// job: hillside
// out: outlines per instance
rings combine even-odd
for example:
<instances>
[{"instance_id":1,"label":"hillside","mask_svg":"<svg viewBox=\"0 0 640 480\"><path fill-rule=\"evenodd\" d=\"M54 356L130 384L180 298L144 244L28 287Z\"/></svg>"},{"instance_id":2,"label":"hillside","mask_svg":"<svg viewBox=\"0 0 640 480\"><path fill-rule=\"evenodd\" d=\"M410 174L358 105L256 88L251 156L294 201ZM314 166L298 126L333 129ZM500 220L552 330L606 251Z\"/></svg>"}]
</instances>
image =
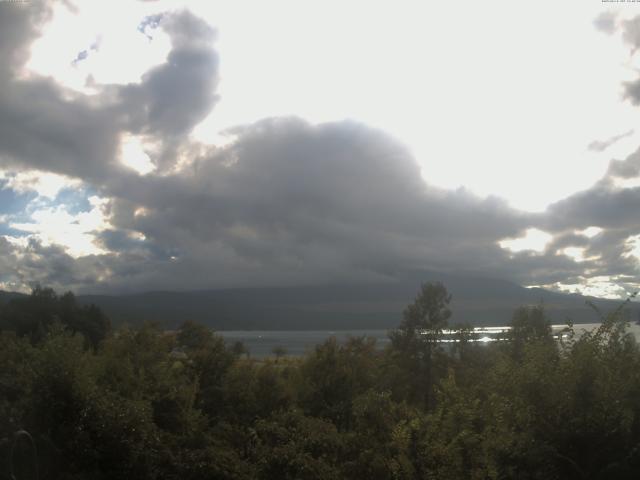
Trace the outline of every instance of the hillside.
<instances>
[{"instance_id":1,"label":"hillside","mask_svg":"<svg viewBox=\"0 0 640 480\"><path fill-rule=\"evenodd\" d=\"M15 298L19 298L23 296L24 296L24 294L13 292L0 291L0 306L5 304L11 300Z\"/></svg>"}]
</instances>

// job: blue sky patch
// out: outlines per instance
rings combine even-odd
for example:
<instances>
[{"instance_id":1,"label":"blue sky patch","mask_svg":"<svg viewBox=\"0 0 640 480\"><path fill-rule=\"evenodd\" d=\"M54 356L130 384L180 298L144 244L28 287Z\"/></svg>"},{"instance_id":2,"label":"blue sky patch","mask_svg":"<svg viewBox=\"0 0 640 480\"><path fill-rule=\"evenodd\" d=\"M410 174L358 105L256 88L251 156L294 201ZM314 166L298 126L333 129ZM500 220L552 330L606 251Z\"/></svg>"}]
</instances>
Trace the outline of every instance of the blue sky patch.
<instances>
[{"instance_id":1,"label":"blue sky patch","mask_svg":"<svg viewBox=\"0 0 640 480\"><path fill-rule=\"evenodd\" d=\"M16 237L27 236L31 233L24 231L15 229L11 227L6 223L0 222L0 236L7 236Z\"/></svg>"},{"instance_id":2,"label":"blue sky patch","mask_svg":"<svg viewBox=\"0 0 640 480\"><path fill-rule=\"evenodd\" d=\"M78 189L70 188L66 188L61 190L53 201L51 202L52 206L64 205L66 211L73 215L83 212L90 211L92 207L88 199L97 193L91 189L86 189L82 188Z\"/></svg>"},{"instance_id":3,"label":"blue sky patch","mask_svg":"<svg viewBox=\"0 0 640 480\"><path fill-rule=\"evenodd\" d=\"M12 189L7 187L7 182L0 180L0 215L14 215L23 213L29 204L39 196L34 192L27 192L23 193L17 192Z\"/></svg>"}]
</instances>

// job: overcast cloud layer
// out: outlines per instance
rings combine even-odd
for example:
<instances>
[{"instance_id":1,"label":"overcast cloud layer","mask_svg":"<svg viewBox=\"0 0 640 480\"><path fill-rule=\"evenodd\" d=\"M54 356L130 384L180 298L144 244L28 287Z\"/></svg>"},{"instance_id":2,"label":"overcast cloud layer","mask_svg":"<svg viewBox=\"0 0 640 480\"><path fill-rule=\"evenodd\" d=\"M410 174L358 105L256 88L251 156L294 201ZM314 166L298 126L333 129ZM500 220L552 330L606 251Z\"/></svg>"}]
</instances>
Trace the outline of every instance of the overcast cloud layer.
<instances>
[{"instance_id":1,"label":"overcast cloud layer","mask_svg":"<svg viewBox=\"0 0 640 480\"><path fill-rule=\"evenodd\" d=\"M583 287L604 282L608 293L622 295L640 287L640 150L627 158L612 160L607 174L591 188L556 203L539 215L517 211L498 198L479 198L463 190L449 191L429 186L429 171L422 178L418 162L404 146L382 131L352 121L312 124L298 117L269 118L233 129L231 142L223 146L198 143L189 134L216 107L220 69L214 28L186 10L162 12L142 20L140 31L151 38L158 28L171 38L171 49L164 63L148 70L137 83L93 86L98 93L89 96L63 88L54 78L22 74L30 46L52 14L50 3L31 2L25 7L0 1L0 82L0 222L0 289L23 290L33 282L84 292L118 292L163 289L198 289L220 287L392 281L409 272L425 269L504 278L526 285L570 285ZM121 143L131 137L142 143L154 167L146 176L121 164ZM632 50L640 46L639 20L618 23L613 15L598 17L595 26L610 34L620 33ZM524 236L532 228L553 235L542 251L507 249L500 241ZM63 220L72 225L58 236L40 234L36 223ZM45 173L63 175L60 187L47 194L37 180ZM627 101L640 106L640 78L623 85ZM601 152L628 133L591 143L590 148ZM63 241L73 233L79 243L75 250ZM84 52L73 61L80 62L90 53Z\"/></svg>"}]
</instances>

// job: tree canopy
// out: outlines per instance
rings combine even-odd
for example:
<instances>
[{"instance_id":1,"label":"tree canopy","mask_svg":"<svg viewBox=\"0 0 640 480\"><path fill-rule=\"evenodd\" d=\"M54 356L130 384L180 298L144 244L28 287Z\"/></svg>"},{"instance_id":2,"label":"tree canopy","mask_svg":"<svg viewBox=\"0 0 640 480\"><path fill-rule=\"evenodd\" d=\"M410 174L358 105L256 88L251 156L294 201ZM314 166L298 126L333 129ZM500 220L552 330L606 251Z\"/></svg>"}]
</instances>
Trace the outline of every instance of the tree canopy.
<instances>
[{"instance_id":1,"label":"tree canopy","mask_svg":"<svg viewBox=\"0 0 640 480\"><path fill-rule=\"evenodd\" d=\"M208 329L188 321L176 332L166 332L151 324L121 328L110 334L103 316L91 308L77 305L72 294L59 296L49 289L36 289L29 298L7 304L0 314L0 479L9 477L9 458L14 458L14 472L34 472L27 444L13 436L20 429L29 432L37 448L37 466L43 478L64 479L424 479L636 479L640 473L640 351L633 336L628 334L623 310L604 315L602 324L590 333L575 332L569 323L562 342L554 341L542 306L521 308L514 313L511 333L502 341L489 344L474 342L468 326L460 327L454 335L461 344L442 344L439 340L453 315L449 308L451 298L442 284L423 284L414 303L408 306L397 330L390 332L391 343L383 349L368 337L354 337L343 343L332 337L302 357L284 356L256 360Z\"/></svg>"}]
</instances>

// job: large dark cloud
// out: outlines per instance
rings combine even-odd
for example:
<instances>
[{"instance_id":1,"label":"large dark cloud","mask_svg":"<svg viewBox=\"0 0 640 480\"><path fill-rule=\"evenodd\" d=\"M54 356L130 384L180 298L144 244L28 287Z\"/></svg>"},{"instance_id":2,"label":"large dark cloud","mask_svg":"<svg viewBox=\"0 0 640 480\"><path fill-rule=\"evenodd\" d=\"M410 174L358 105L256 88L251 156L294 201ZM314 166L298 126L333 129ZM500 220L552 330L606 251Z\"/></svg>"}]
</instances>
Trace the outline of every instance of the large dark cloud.
<instances>
[{"instance_id":1,"label":"large dark cloud","mask_svg":"<svg viewBox=\"0 0 640 480\"><path fill-rule=\"evenodd\" d=\"M400 145L382 132L351 122L331 123L315 126L295 118L266 120L237 130L238 139L230 145L196 159L189 169L168 177L145 177L134 185L124 182L112 193L121 200L114 203L112 223L120 229L142 232L149 243L163 246L180 245L176 264L193 262L187 282L199 271L211 283L254 281L280 283L285 279L307 282L390 276L402 271L424 268L483 270L504 259L504 253L496 244L497 239L518 234L531 221L530 216L513 211L497 199L481 200L463 191L452 192L426 187L415 159ZM135 207L145 207L145 213L136 216L131 213Z\"/></svg>"},{"instance_id":2,"label":"large dark cloud","mask_svg":"<svg viewBox=\"0 0 640 480\"><path fill-rule=\"evenodd\" d=\"M592 187L553 205L544 214L527 214L510 209L505 203L496 198L481 199L461 190L451 192L425 185L416 161L402 146L382 132L349 121L314 126L294 117L265 120L236 130L237 140L229 145L198 156L187 170L169 177L148 177L134 186L124 181L114 193L122 206L114 209L113 222L121 229L143 232L151 245L156 243L164 249L177 245L177 265L191 264L190 271L203 274L189 279L217 284L252 282L318 281L389 278L411 270L430 269L505 277L525 284L580 283L589 277L626 275L638 279L638 261L630 256L630 239L640 233L640 188L620 188L614 180L637 176L637 152L622 161L613 161L606 176ZM528 227L538 227L555 235L543 253L528 251L512 254L498 246L499 239L521 236ZM579 261L562 252L571 247L584 249L584 260ZM595 225L604 231L592 237L577 232ZM132 208L141 206L146 209L144 215L131 215ZM205 278L208 270L222 275Z\"/></svg>"}]
</instances>

